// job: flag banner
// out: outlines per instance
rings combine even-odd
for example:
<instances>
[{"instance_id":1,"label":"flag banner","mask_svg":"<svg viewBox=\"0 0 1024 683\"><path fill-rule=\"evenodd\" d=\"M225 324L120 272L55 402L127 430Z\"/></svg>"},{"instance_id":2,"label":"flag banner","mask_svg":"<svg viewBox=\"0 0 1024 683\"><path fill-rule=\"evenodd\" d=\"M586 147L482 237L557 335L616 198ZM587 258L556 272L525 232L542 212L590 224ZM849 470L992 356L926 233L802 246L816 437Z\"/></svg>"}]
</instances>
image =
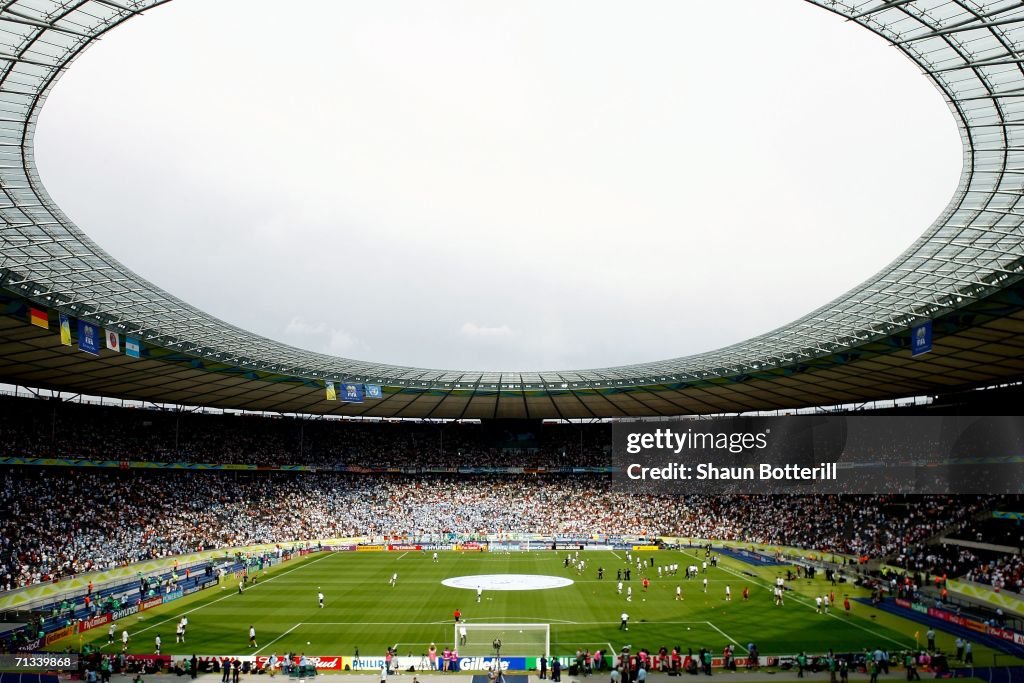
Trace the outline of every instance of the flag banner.
<instances>
[{"instance_id":1,"label":"flag banner","mask_svg":"<svg viewBox=\"0 0 1024 683\"><path fill-rule=\"evenodd\" d=\"M337 393L334 382L329 381L325 381L326 395L326 400L331 401L337 401Z\"/></svg>"},{"instance_id":2,"label":"flag banner","mask_svg":"<svg viewBox=\"0 0 1024 683\"><path fill-rule=\"evenodd\" d=\"M117 332L109 330L105 330L106 344L107 349L117 352L121 352L120 336Z\"/></svg>"},{"instance_id":3,"label":"flag banner","mask_svg":"<svg viewBox=\"0 0 1024 683\"><path fill-rule=\"evenodd\" d=\"M341 383L342 393L341 400L345 402L360 403L364 400L363 384L347 383Z\"/></svg>"},{"instance_id":4,"label":"flag banner","mask_svg":"<svg viewBox=\"0 0 1024 683\"><path fill-rule=\"evenodd\" d=\"M137 359L141 357L141 345L138 339L130 337L126 337L125 342L125 351L127 356Z\"/></svg>"},{"instance_id":5,"label":"flag banner","mask_svg":"<svg viewBox=\"0 0 1024 683\"><path fill-rule=\"evenodd\" d=\"M932 350L932 339L933 335L932 320L918 325L911 327L912 356L920 355L928 352Z\"/></svg>"},{"instance_id":6,"label":"flag banner","mask_svg":"<svg viewBox=\"0 0 1024 683\"><path fill-rule=\"evenodd\" d=\"M95 325L79 320L78 323L78 335L79 349L84 352L94 355L98 355L100 350L99 343L99 328Z\"/></svg>"},{"instance_id":7,"label":"flag banner","mask_svg":"<svg viewBox=\"0 0 1024 683\"><path fill-rule=\"evenodd\" d=\"M66 314L60 312L59 317L60 335L61 343L65 346L72 346L71 332L70 327L70 320Z\"/></svg>"},{"instance_id":8,"label":"flag banner","mask_svg":"<svg viewBox=\"0 0 1024 683\"><path fill-rule=\"evenodd\" d=\"M364 384L365 392L365 397L371 399L383 399L382 387L380 385Z\"/></svg>"},{"instance_id":9,"label":"flag banner","mask_svg":"<svg viewBox=\"0 0 1024 683\"><path fill-rule=\"evenodd\" d=\"M29 322L33 325L44 329L48 329L49 323L48 313L44 310L29 306L28 310L29 312Z\"/></svg>"}]
</instances>

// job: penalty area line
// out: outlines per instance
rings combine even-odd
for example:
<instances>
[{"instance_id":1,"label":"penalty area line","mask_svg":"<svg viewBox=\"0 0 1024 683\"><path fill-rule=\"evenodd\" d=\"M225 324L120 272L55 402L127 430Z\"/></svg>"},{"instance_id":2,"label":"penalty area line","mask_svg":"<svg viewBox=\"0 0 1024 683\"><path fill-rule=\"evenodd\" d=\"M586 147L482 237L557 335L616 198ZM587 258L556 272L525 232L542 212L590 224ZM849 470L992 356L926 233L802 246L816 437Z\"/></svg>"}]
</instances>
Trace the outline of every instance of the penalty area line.
<instances>
[{"instance_id":1,"label":"penalty area line","mask_svg":"<svg viewBox=\"0 0 1024 683\"><path fill-rule=\"evenodd\" d=\"M885 635L875 630L855 622L851 619L841 619L838 615L831 613L826 614L835 619L840 619L842 622L868 633L876 637L882 638L898 645L904 648L911 647L908 643L900 641ZM757 579L752 580L736 571L724 566L718 568L740 578L740 579L768 589L774 588L770 584ZM789 596L793 601L809 607L813 606L811 602L801 599L801 595L795 591L789 591L795 595ZM699 558L696 554L688 553L683 554L691 556Z\"/></svg>"},{"instance_id":2,"label":"penalty area line","mask_svg":"<svg viewBox=\"0 0 1024 683\"><path fill-rule=\"evenodd\" d=\"M710 621L706 621L705 623L720 634L722 635L738 647L742 649L749 654L749 650L724 631L716 626Z\"/></svg>"},{"instance_id":3,"label":"penalty area line","mask_svg":"<svg viewBox=\"0 0 1024 683\"><path fill-rule=\"evenodd\" d=\"M258 654L264 649L271 646L282 638L286 636L300 626L304 622L298 622L289 629L268 643L264 646L257 649L254 653L254 655Z\"/></svg>"}]
</instances>

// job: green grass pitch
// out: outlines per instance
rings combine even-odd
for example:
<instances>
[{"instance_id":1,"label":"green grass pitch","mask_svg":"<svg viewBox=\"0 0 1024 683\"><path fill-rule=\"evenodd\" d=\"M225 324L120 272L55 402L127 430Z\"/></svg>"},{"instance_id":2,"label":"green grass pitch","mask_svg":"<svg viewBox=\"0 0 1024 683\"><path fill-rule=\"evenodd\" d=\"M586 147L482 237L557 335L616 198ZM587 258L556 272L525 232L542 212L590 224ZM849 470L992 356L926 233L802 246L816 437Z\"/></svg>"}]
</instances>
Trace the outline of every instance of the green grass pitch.
<instances>
[{"instance_id":1,"label":"green grass pitch","mask_svg":"<svg viewBox=\"0 0 1024 683\"><path fill-rule=\"evenodd\" d=\"M681 568L696 561L692 551L640 552L634 555L662 566L676 561L681 567L680 576L657 579L657 568L645 570L652 583L646 594L633 565L633 602L616 593L615 570L626 568L624 552L597 551L580 553L587 563L584 575L563 566L565 551L502 554L470 551L441 553L436 564L429 553L411 552L321 553L271 569L241 596L230 579L224 589L213 588L122 621L117 627L129 629L131 653L152 654L155 635L161 635L164 655L241 655L293 651L315 656L352 656L357 647L361 656L382 656L387 646L398 644L400 655L420 656L433 641L440 649L453 643L453 610L460 608L467 623L542 622L551 624L551 653L562 657L584 648L658 647L710 648L717 653L729 642L740 656L753 641L764 655L885 647L896 650L915 646L915 632L925 633L924 626L855 603L851 614L843 613L841 597L865 595L849 583L833 587L840 605L828 615L814 614L813 596L831 589L824 579L792 581L783 607L774 606L770 586L780 568L757 568L723 557L716 568L708 568L709 592L702 592L702 576L686 581ZM450 588L440 582L447 577L504 573L548 575L573 579L572 586L536 591L485 591L479 604L474 590ZM86 633L80 641L96 643L105 652L120 651L120 643L108 646L105 626ZM174 624L183 613L190 617L186 645L175 644ZM938 646L947 651L953 650L953 636L939 632ZM247 648L249 625L256 627L259 648ZM976 646L976 663L991 662L991 652ZM619 629L619 616L624 611L630 614L629 632ZM518 652L505 648L503 655L540 656L539 650ZM684 601L674 600L676 585L682 585ZM317 606L318 588L325 594L325 608ZM725 602L725 585L731 586L732 602ZM388 583L395 571L400 576L394 589ZM743 587L750 587L750 600L742 600ZM605 579L597 580L597 567L605 568ZM57 650L68 645L67 639L53 645Z\"/></svg>"}]
</instances>

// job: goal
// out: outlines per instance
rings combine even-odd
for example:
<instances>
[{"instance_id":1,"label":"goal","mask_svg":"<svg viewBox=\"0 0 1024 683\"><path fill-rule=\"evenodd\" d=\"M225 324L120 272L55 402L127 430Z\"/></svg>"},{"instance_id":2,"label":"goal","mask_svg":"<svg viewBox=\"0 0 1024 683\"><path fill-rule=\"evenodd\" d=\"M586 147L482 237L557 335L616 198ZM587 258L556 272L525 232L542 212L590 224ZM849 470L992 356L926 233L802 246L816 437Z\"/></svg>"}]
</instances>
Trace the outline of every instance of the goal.
<instances>
[{"instance_id":1,"label":"goal","mask_svg":"<svg viewBox=\"0 0 1024 683\"><path fill-rule=\"evenodd\" d=\"M495 641L501 640L500 652L501 656L531 657L550 656L550 623L474 623L460 622L455 624L454 633L455 646L460 655L482 657L496 655Z\"/></svg>"}]
</instances>

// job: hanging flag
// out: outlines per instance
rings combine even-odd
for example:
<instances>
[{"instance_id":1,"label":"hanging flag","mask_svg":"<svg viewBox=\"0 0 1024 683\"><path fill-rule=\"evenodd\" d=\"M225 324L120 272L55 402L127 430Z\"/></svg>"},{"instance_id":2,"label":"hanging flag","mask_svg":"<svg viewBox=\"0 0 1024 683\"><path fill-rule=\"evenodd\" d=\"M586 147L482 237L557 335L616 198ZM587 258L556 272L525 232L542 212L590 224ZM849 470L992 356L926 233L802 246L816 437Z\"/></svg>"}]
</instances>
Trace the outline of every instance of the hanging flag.
<instances>
[{"instance_id":1,"label":"hanging flag","mask_svg":"<svg viewBox=\"0 0 1024 683\"><path fill-rule=\"evenodd\" d=\"M29 313L29 322L33 325L44 329L48 329L49 325L48 313L44 310L43 310L30 306L28 307Z\"/></svg>"},{"instance_id":2,"label":"hanging flag","mask_svg":"<svg viewBox=\"0 0 1024 683\"><path fill-rule=\"evenodd\" d=\"M326 400L331 401L337 401L337 392L334 383L330 381L325 381L326 395Z\"/></svg>"},{"instance_id":3,"label":"hanging flag","mask_svg":"<svg viewBox=\"0 0 1024 683\"><path fill-rule=\"evenodd\" d=\"M99 343L99 328L80 319L78 322L78 337L79 349L84 352L94 355L98 355L100 350Z\"/></svg>"},{"instance_id":4,"label":"hanging flag","mask_svg":"<svg viewBox=\"0 0 1024 683\"><path fill-rule=\"evenodd\" d=\"M106 344L107 349L117 352L121 352L120 337L117 332L109 330L105 330Z\"/></svg>"},{"instance_id":5,"label":"hanging flag","mask_svg":"<svg viewBox=\"0 0 1024 683\"><path fill-rule=\"evenodd\" d=\"M921 324L911 327L911 346L912 356L915 356L932 351L932 344L933 332L932 321L929 320Z\"/></svg>"},{"instance_id":6,"label":"hanging flag","mask_svg":"<svg viewBox=\"0 0 1024 683\"><path fill-rule=\"evenodd\" d=\"M70 328L70 321L67 315L61 312L59 315L60 337L62 345L67 346L72 346L72 342Z\"/></svg>"},{"instance_id":7,"label":"hanging flag","mask_svg":"<svg viewBox=\"0 0 1024 683\"><path fill-rule=\"evenodd\" d=\"M364 384L366 398L373 399L379 399L383 398L382 389L381 385Z\"/></svg>"},{"instance_id":8,"label":"hanging flag","mask_svg":"<svg viewBox=\"0 0 1024 683\"><path fill-rule=\"evenodd\" d=\"M126 337L125 342L125 351L127 356L137 359L141 357L141 345L138 339L130 337Z\"/></svg>"},{"instance_id":9,"label":"hanging flag","mask_svg":"<svg viewBox=\"0 0 1024 683\"><path fill-rule=\"evenodd\" d=\"M342 389L342 396L341 400L345 402L362 403L364 398L363 385L361 384L349 383L344 383L341 385Z\"/></svg>"}]
</instances>

